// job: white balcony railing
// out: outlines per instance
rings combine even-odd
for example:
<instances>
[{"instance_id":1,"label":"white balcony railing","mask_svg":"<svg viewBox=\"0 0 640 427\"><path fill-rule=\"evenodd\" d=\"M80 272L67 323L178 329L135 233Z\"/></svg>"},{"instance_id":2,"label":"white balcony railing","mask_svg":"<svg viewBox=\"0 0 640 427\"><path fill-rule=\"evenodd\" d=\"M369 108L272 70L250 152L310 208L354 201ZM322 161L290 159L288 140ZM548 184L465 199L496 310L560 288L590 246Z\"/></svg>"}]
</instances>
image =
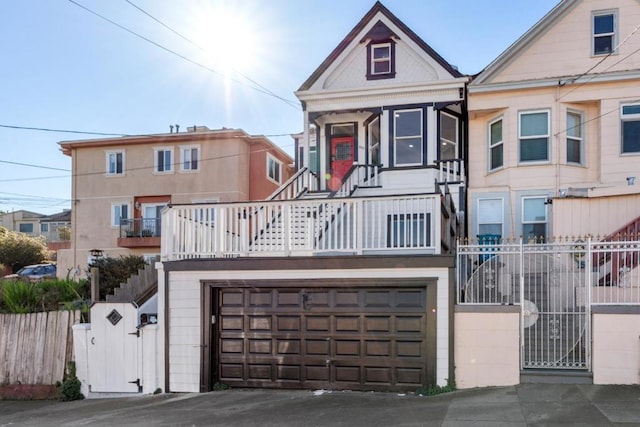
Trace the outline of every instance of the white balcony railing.
<instances>
[{"instance_id":1,"label":"white balcony railing","mask_svg":"<svg viewBox=\"0 0 640 427\"><path fill-rule=\"evenodd\" d=\"M441 229L455 214L443 220L442 205L444 198L438 194L426 195L333 199L308 199L173 206L165 210L162 217L162 260L177 260L199 258L249 256L311 256L317 254L410 253L440 254L441 249Z\"/></svg>"}]
</instances>

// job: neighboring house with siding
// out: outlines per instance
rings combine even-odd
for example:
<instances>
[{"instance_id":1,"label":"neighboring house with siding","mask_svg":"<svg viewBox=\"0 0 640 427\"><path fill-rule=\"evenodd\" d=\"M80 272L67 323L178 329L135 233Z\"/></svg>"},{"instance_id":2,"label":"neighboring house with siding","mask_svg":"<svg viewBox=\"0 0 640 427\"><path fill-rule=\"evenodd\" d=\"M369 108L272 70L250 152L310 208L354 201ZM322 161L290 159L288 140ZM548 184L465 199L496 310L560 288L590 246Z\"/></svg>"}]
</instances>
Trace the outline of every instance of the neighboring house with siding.
<instances>
[{"instance_id":1,"label":"neighboring house with siding","mask_svg":"<svg viewBox=\"0 0 640 427\"><path fill-rule=\"evenodd\" d=\"M163 213L162 269L159 275L159 321L165 367L164 390L179 392L208 391L217 381L241 387L413 390L424 385L445 385L453 376L452 322L454 247L464 200L466 144L466 85L468 80L378 1L295 94L303 103L304 133L296 136L297 173L271 201L207 206L172 206ZM197 221L198 212L205 212L216 221Z\"/></svg>"},{"instance_id":2,"label":"neighboring house with siding","mask_svg":"<svg viewBox=\"0 0 640 427\"><path fill-rule=\"evenodd\" d=\"M640 37L637 26L640 21L640 3L636 0L619 0L604 2L596 0L565 0L560 3L477 76L469 86L470 158L474 159L469 171L469 235L499 235L505 238L547 240L553 236L606 236L632 228L637 232L640 215L640 56L635 53L640 47Z\"/></svg>"},{"instance_id":3,"label":"neighboring house with siding","mask_svg":"<svg viewBox=\"0 0 640 427\"><path fill-rule=\"evenodd\" d=\"M221 202L234 202L252 199L264 199L288 179L292 171L292 159L266 137L249 135L241 129L227 129L211 130L203 126L195 126L181 132L121 137L59 142L62 152L72 158L72 195L73 203L71 240L70 249L58 253L58 271L63 276L71 269L86 270L92 250L100 250L103 255L114 257L131 254L153 257L160 254L161 210L168 205Z\"/></svg>"},{"instance_id":4,"label":"neighboring house with siding","mask_svg":"<svg viewBox=\"0 0 640 427\"><path fill-rule=\"evenodd\" d=\"M20 210L9 212L0 215L0 225L11 231L19 232L34 237L40 235L40 219L46 217L45 215L25 210Z\"/></svg>"}]
</instances>

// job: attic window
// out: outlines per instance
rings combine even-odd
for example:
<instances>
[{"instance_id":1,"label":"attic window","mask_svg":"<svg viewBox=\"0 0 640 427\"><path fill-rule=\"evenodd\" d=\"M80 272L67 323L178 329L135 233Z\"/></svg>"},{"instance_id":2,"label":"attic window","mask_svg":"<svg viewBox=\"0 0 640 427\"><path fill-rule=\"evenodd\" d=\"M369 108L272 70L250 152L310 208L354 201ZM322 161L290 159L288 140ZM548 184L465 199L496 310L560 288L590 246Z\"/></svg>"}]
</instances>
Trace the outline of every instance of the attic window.
<instances>
[{"instance_id":1,"label":"attic window","mask_svg":"<svg viewBox=\"0 0 640 427\"><path fill-rule=\"evenodd\" d=\"M367 58L368 56L367 75L367 79L371 80L395 77L395 43L388 41L383 43L370 43L368 46Z\"/></svg>"},{"instance_id":2,"label":"attic window","mask_svg":"<svg viewBox=\"0 0 640 427\"><path fill-rule=\"evenodd\" d=\"M593 55L606 55L614 53L615 45L617 41L617 22L616 11L601 11L593 14L592 28L593 34L593 39L592 43L593 49Z\"/></svg>"}]
</instances>

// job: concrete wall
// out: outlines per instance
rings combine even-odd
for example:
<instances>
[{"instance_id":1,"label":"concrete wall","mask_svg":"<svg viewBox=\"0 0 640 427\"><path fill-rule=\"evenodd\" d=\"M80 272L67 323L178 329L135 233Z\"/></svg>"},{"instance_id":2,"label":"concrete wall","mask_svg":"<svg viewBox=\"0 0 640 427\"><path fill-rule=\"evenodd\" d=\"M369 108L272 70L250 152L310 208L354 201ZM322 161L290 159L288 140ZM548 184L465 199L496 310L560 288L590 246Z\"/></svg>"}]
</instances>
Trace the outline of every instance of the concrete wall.
<instances>
[{"instance_id":1,"label":"concrete wall","mask_svg":"<svg viewBox=\"0 0 640 427\"><path fill-rule=\"evenodd\" d=\"M520 383L520 329L519 324L520 312L517 306L503 308L499 307L489 307L467 306L456 306L454 322L455 358L455 374L456 386L461 389L480 387L513 385Z\"/></svg>"},{"instance_id":2,"label":"concrete wall","mask_svg":"<svg viewBox=\"0 0 640 427\"><path fill-rule=\"evenodd\" d=\"M640 384L640 307L635 306L632 310L622 310L618 313L608 312L606 306L599 310L594 310L592 327L593 343L593 378L594 384Z\"/></svg>"}]
</instances>

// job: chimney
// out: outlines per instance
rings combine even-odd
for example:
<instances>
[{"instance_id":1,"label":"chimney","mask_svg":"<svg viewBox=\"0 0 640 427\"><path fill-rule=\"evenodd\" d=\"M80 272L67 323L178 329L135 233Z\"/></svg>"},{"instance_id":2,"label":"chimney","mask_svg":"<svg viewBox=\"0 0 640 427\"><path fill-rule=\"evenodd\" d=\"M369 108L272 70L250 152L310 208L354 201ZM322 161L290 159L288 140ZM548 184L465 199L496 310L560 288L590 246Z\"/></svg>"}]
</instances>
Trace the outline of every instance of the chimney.
<instances>
[{"instance_id":1,"label":"chimney","mask_svg":"<svg viewBox=\"0 0 640 427\"><path fill-rule=\"evenodd\" d=\"M174 126L173 125L169 125L170 129L170 133L173 133Z\"/></svg>"},{"instance_id":2,"label":"chimney","mask_svg":"<svg viewBox=\"0 0 640 427\"><path fill-rule=\"evenodd\" d=\"M175 125L176 131L176 133L179 133L179 124L177 124Z\"/></svg>"}]
</instances>

